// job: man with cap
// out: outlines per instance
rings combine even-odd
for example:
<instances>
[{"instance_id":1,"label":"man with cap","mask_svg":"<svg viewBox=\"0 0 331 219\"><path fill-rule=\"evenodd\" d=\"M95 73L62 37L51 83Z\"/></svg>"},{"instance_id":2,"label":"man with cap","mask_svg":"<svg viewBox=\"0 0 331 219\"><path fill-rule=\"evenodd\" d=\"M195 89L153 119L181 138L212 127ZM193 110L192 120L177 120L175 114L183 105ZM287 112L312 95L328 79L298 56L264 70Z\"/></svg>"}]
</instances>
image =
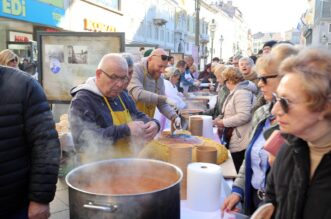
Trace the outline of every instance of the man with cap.
<instances>
[{"instance_id":1,"label":"man with cap","mask_svg":"<svg viewBox=\"0 0 331 219\"><path fill-rule=\"evenodd\" d=\"M137 110L134 102L124 90L129 80L128 75L128 65L126 59L117 54L106 54L101 60L96 70L95 77L88 78L85 83L74 88L71 92L73 98L71 102L69 114L70 125L75 145L80 153L78 154L82 164L90 161L120 157L126 157L133 156L138 152L140 148L136 148L138 141L152 140L159 130L159 122L148 117L143 113ZM135 144L130 144L133 140Z\"/></svg>"},{"instance_id":2,"label":"man with cap","mask_svg":"<svg viewBox=\"0 0 331 219\"><path fill-rule=\"evenodd\" d=\"M150 55L139 63L135 63L132 79L128 87L128 91L135 101L138 109L153 118L156 107L166 117L170 120L173 121L176 127L180 127L181 121L175 110L178 108L176 102L166 96L165 95L164 79L161 77L161 74L167 66L168 62L168 57L166 53L163 49L159 48L152 51Z\"/></svg>"}]
</instances>

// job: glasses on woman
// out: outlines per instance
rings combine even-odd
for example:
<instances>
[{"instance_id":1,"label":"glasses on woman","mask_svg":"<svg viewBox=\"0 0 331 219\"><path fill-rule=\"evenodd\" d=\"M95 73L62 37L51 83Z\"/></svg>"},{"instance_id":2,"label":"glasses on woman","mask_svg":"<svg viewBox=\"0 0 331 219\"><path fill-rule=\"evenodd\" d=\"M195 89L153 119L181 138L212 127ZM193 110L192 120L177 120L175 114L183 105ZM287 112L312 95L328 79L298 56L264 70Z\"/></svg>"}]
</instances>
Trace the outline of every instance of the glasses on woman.
<instances>
[{"instance_id":1,"label":"glasses on woman","mask_svg":"<svg viewBox=\"0 0 331 219\"><path fill-rule=\"evenodd\" d=\"M18 58L16 57L12 59L8 62L18 62Z\"/></svg>"},{"instance_id":2,"label":"glasses on woman","mask_svg":"<svg viewBox=\"0 0 331 219\"><path fill-rule=\"evenodd\" d=\"M273 101L274 103L279 102L282 109L284 113L288 113L289 109L289 100L283 97L278 97L276 93L272 93L273 99Z\"/></svg>"},{"instance_id":3,"label":"glasses on woman","mask_svg":"<svg viewBox=\"0 0 331 219\"><path fill-rule=\"evenodd\" d=\"M129 79L127 76L121 77L114 75L110 75L106 72L101 69L100 69L107 77L109 79L112 81L116 82L117 83L119 82L126 83L130 80Z\"/></svg>"},{"instance_id":4,"label":"glasses on woman","mask_svg":"<svg viewBox=\"0 0 331 219\"><path fill-rule=\"evenodd\" d=\"M265 76L260 76L256 78L260 81L262 81L266 86L267 84L267 79L271 78L275 78L279 76L277 75L269 75Z\"/></svg>"},{"instance_id":5,"label":"glasses on woman","mask_svg":"<svg viewBox=\"0 0 331 219\"><path fill-rule=\"evenodd\" d=\"M163 61L167 61L169 56L165 55L151 55L153 56L157 56L161 57L162 62Z\"/></svg>"}]
</instances>

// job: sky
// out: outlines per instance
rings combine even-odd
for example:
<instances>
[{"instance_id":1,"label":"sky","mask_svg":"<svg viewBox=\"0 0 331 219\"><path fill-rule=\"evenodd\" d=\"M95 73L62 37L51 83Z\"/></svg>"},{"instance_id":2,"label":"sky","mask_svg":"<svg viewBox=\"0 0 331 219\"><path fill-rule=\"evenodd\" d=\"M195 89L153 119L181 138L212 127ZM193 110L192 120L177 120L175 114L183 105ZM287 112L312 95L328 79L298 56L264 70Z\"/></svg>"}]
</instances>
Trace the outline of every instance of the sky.
<instances>
[{"instance_id":1,"label":"sky","mask_svg":"<svg viewBox=\"0 0 331 219\"><path fill-rule=\"evenodd\" d=\"M243 13L243 17L246 22L251 30L253 34L259 32L283 32L289 30L293 27L296 28L301 16L306 10L308 7L308 0L232 0L234 6L238 7L241 12ZM224 0L225 3L228 0Z\"/></svg>"}]
</instances>

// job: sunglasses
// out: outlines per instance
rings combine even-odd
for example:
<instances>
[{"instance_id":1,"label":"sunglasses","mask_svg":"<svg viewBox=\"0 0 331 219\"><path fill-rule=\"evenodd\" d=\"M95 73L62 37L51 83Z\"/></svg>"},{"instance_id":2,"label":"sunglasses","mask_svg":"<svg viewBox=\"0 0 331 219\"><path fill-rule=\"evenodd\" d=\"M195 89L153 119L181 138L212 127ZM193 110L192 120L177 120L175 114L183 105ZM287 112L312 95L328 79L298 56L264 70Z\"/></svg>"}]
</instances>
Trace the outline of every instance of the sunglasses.
<instances>
[{"instance_id":1,"label":"sunglasses","mask_svg":"<svg viewBox=\"0 0 331 219\"><path fill-rule=\"evenodd\" d=\"M153 56L157 56L161 57L162 62L163 61L167 61L169 57L170 56L164 55L151 55Z\"/></svg>"},{"instance_id":2,"label":"sunglasses","mask_svg":"<svg viewBox=\"0 0 331 219\"><path fill-rule=\"evenodd\" d=\"M276 93L272 93L273 101L274 103L279 102L281 107L284 112L284 113L288 113L289 109L289 100L283 97L278 97Z\"/></svg>"},{"instance_id":3,"label":"sunglasses","mask_svg":"<svg viewBox=\"0 0 331 219\"><path fill-rule=\"evenodd\" d=\"M16 57L12 59L8 62L18 62L18 58Z\"/></svg>"},{"instance_id":4,"label":"sunglasses","mask_svg":"<svg viewBox=\"0 0 331 219\"><path fill-rule=\"evenodd\" d=\"M279 76L277 75L269 75L267 76L260 76L256 78L259 80L260 81L261 80L266 86L267 82L267 79L272 78L276 78Z\"/></svg>"},{"instance_id":5,"label":"sunglasses","mask_svg":"<svg viewBox=\"0 0 331 219\"><path fill-rule=\"evenodd\" d=\"M127 76L121 77L114 75L110 75L106 72L101 69L100 69L107 77L109 79L112 81L116 82L116 83L120 82L124 83L128 83L129 82L129 78Z\"/></svg>"}]
</instances>

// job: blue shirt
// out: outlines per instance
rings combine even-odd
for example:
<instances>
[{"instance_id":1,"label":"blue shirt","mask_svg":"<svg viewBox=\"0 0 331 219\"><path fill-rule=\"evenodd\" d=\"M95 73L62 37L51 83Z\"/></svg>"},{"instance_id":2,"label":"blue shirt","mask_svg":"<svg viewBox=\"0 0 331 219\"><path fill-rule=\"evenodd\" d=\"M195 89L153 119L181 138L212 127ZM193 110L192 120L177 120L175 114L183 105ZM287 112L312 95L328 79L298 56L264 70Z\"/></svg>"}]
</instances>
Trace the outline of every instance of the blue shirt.
<instances>
[{"instance_id":1,"label":"blue shirt","mask_svg":"<svg viewBox=\"0 0 331 219\"><path fill-rule=\"evenodd\" d=\"M263 130L258 137L254 143L252 147L251 156L251 163L252 171L253 171L251 183L254 188L258 190L259 189L265 191L266 172L268 167L268 153L264 150L263 146L264 146L266 140L265 140L263 135L264 131L270 127L270 121L271 120L267 119L264 125Z\"/></svg>"}]
</instances>

